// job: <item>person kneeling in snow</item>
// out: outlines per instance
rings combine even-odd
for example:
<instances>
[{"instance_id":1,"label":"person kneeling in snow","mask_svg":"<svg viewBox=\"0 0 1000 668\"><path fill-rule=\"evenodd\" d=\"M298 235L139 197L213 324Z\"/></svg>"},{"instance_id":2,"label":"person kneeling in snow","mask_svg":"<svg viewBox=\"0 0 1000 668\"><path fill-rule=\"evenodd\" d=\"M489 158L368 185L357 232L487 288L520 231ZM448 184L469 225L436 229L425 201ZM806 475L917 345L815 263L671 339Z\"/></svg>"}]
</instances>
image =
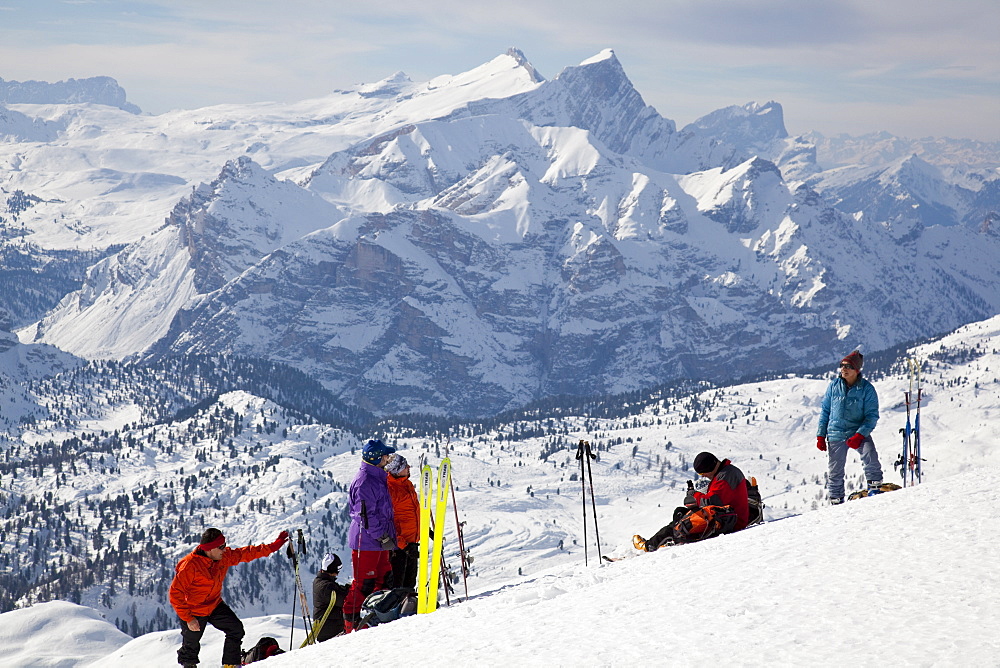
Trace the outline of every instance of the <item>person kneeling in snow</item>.
<instances>
[{"instance_id":1,"label":"person kneeling in snow","mask_svg":"<svg viewBox=\"0 0 1000 668\"><path fill-rule=\"evenodd\" d=\"M708 486L705 492L696 491L693 484L689 481L687 494L684 500L684 506L676 509L674 513L674 521L662 528L647 541L636 535L633 542L637 548L646 551L654 551L666 542L675 538L675 528L694 510L711 506L715 507L728 506L735 517L731 518L731 527L722 524L720 533L730 533L743 529L748 525L750 513L749 509L748 484L743 472L727 459L721 461L710 452L701 452L696 457L693 464L694 469L699 476L708 479Z\"/></svg>"},{"instance_id":2,"label":"person kneeling in snow","mask_svg":"<svg viewBox=\"0 0 1000 668\"><path fill-rule=\"evenodd\" d=\"M207 623L226 633L222 659L224 667L237 666L242 662L241 643L244 633L242 622L222 599L223 583L230 566L267 556L277 551L288 541L288 531L282 531L276 540L269 544L243 547L234 549L226 547L226 540L220 529L210 527L202 535L201 542L195 550L180 560L175 569L176 573L169 590L170 602L181 621L182 646L178 651L178 662L186 668L195 666L199 663L200 642Z\"/></svg>"},{"instance_id":3,"label":"person kneeling in snow","mask_svg":"<svg viewBox=\"0 0 1000 668\"><path fill-rule=\"evenodd\" d=\"M326 554L323 562L326 566L316 576L313 583L313 618L317 624L325 620L316 637L317 642L323 642L340 634L344 631L343 605L350 586L336 581L342 565L342 561L339 555L331 552Z\"/></svg>"}]
</instances>

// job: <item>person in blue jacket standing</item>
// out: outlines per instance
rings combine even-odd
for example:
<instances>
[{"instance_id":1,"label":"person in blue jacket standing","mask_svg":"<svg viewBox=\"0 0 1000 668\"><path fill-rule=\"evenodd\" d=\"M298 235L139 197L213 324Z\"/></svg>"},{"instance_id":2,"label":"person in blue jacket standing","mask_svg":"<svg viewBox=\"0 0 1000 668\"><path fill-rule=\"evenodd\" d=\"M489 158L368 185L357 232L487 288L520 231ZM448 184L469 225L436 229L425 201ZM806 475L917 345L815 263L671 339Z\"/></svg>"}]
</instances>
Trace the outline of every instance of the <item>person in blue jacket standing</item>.
<instances>
[{"instance_id":1,"label":"person in blue jacket standing","mask_svg":"<svg viewBox=\"0 0 1000 668\"><path fill-rule=\"evenodd\" d=\"M390 554L397 544L392 501L387 485L387 474L385 467L395 449L376 439L368 442L363 448L361 466L349 489L349 511L351 522L347 540L352 553L353 581L344 601L343 610L346 633L352 632L360 620L360 613L363 601L372 592L384 588L391 570Z\"/></svg>"},{"instance_id":2,"label":"person in blue jacket standing","mask_svg":"<svg viewBox=\"0 0 1000 668\"><path fill-rule=\"evenodd\" d=\"M834 505L843 503L845 467L848 450L853 448L860 453L869 493L877 493L882 483L882 470L874 442L870 436L879 418L878 396L873 385L861 375L863 355L856 350L841 360L838 377L831 382L824 395L817 432L817 448L828 453L828 491L830 503Z\"/></svg>"}]
</instances>

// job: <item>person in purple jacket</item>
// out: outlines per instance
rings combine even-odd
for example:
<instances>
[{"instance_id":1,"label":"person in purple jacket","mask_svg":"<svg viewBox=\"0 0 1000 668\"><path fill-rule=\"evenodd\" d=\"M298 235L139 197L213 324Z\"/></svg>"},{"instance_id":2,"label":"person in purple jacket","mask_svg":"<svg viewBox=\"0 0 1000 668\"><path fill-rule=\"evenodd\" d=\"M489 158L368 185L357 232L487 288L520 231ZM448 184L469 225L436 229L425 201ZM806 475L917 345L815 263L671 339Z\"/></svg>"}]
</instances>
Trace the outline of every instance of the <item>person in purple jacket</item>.
<instances>
[{"instance_id":1,"label":"person in purple jacket","mask_svg":"<svg viewBox=\"0 0 1000 668\"><path fill-rule=\"evenodd\" d=\"M374 591L382 589L391 570L390 553L397 546L392 503L387 484L387 474L384 468L395 449L386 445L380 440L371 440L363 447L361 468L350 486L349 497L349 508L351 523L348 539L352 553L353 580L343 606L346 633L351 633L360 620L361 607L366 597Z\"/></svg>"}]
</instances>

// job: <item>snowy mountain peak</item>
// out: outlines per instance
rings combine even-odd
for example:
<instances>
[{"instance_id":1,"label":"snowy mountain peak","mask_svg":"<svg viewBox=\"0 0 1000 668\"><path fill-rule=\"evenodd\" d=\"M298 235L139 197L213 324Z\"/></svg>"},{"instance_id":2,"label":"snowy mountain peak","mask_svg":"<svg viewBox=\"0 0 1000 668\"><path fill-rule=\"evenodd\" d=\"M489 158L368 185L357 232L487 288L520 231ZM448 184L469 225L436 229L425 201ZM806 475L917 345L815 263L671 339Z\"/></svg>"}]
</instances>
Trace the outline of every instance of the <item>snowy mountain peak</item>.
<instances>
[{"instance_id":1,"label":"snowy mountain peak","mask_svg":"<svg viewBox=\"0 0 1000 668\"><path fill-rule=\"evenodd\" d=\"M528 72L532 80L538 83L545 81L545 79L534 67L528 60L522 51L515 47L510 47L506 53L506 55L512 58L522 67Z\"/></svg>"},{"instance_id":2,"label":"snowy mountain peak","mask_svg":"<svg viewBox=\"0 0 1000 668\"><path fill-rule=\"evenodd\" d=\"M900 175L909 177L941 179L942 173L940 169L926 161L916 154L911 155L898 161L895 171Z\"/></svg>"},{"instance_id":3,"label":"snowy mountain peak","mask_svg":"<svg viewBox=\"0 0 1000 668\"><path fill-rule=\"evenodd\" d=\"M380 81L370 84L365 84L358 87L358 93L363 97L391 97L396 95L405 87L413 83L410 79L403 71L399 71Z\"/></svg>"},{"instance_id":4,"label":"snowy mountain peak","mask_svg":"<svg viewBox=\"0 0 1000 668\"><path fill-rule=\"evenodd\" d=\"M698 134L709 134L721 140L741 147L754 144L763 145L778 139L786 139L788 135L783 119L783 109L779 103L772 101L764 104L750 102L742 106L731 106L717 110L692 122L683 129Z\"/></svg>"},{"instance_id":5,"label":"snowy mountain peak","mask_svg":"<svg viewBox=\"0 0 1000 668\"><path fill-rule=\"evenodd\" d=\"M606 61L611 61L620 68L621 66L612 48L606 48L597 54L581 62L579 66L583 66Z\"/></svg>"}]
</instances>

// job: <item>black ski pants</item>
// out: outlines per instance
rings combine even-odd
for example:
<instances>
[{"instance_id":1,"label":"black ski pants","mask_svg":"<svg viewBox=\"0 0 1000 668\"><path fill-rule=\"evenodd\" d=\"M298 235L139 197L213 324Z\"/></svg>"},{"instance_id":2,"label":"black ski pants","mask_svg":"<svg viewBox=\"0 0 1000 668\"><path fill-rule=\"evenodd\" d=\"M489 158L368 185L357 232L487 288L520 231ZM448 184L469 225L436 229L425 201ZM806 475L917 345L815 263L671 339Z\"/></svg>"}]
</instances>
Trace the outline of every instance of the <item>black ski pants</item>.
<instances>
[{"instance_id":1,"label":"black ski pants","mask_svg":"<svg viewBox=\"0 0 1000 668\"><path fill-rule=\"evenodd\" d=\"M196 632L189 629L186 622L181 620L182 645L178 652L178 663L182 665L195 665L199 662L200 642L207 625L210 624L219 630L224 632L226 636L223 649L222 664L242 665L242 640L245 634L243 624L232 610L224 601L220 601L211 614L205 617L196 617L201 629Z\"/></svg>"},{"instance_id":2,"label":"black ski pants","mask_svg":"<svg viewBox=\"0 0 1000 668\"><path fill-rule=\"evenodd\" d=\"M673 538L673 529L676 522L687 514L693 508L683 507L679 507L675 509L673 516L673 521L669 524L663 527L650 538L646 542L648 552L650 547L654 550Z\"/></svg>"},{"instance_id":3,"label":"black ski pants","mask_svg":"<svg viewBox=\"0 0 1000 668\"><path fill-rule=\"evenodd\" d=\"M390 557L390 561L392 569L391 578L391 588L405 587L415 590L419 560L419 543L410 543L403 549L393 551Z\"/></svg>"}]
</instances>

